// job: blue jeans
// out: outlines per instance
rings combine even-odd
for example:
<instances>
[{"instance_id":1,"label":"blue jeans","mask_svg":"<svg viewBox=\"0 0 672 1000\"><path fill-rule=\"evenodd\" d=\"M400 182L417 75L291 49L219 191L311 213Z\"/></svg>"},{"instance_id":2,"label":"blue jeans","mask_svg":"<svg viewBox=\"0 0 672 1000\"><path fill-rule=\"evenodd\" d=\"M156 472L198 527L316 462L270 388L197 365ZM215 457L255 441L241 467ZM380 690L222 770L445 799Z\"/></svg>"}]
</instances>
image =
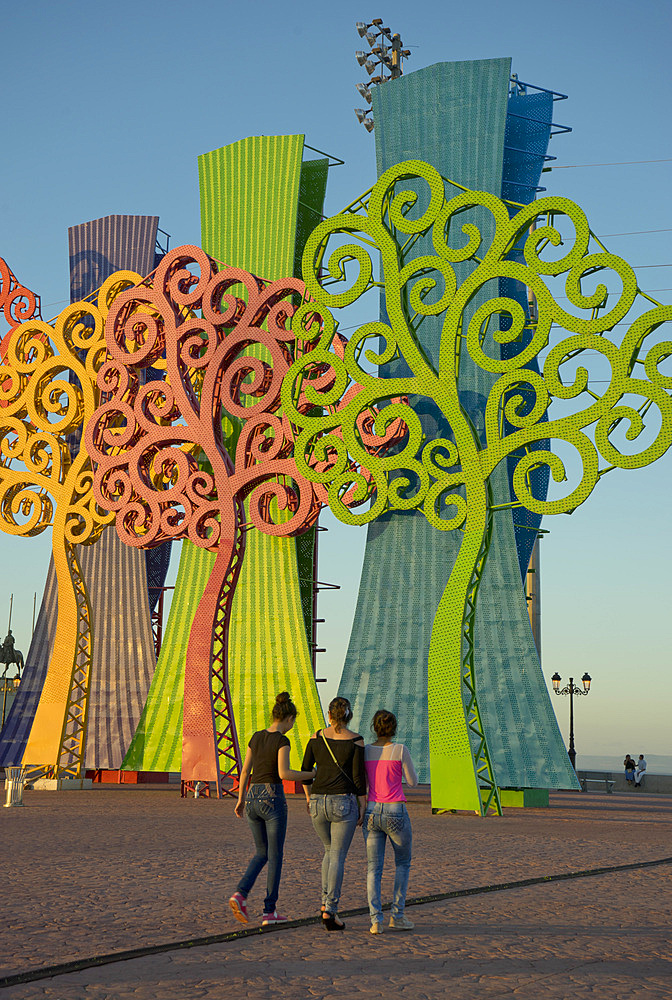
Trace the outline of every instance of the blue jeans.
<instances>
[{"instance_id":1,"label":"blue jeans","mask_svg":"<svg viewBox=\"0 0 672 1000\"><path fill-rule=\"evenodd\" d=\"M267 882L267 892L264 903L264 913L274 912L277 901L282 868L284 843L287 825L287 806L282 784L272 784L252 784L247 793L245 813L253 835L256 851L237 887L237 891L247 898L260 872L268 861Z\"/></svg>"},{"instance_id":2,"label":"blue jeans","mask_svg":"<svg viewBox=\"0 0 672 1000\"><path fill-rule=\"evenodd\" d=\"M370 915L372 922L383 920L381 900L381 882L385 855L386 837L390 840L394 851L395 861L395 877L391 914L395 919L403 917L412 855L412 831L410 819L404 802L390 802L382 803L368 801L363 823L363 833L367 856L367 893Z\"/></svg>"},{"instance_id":3,"label":"blue jeans","mask_svg":"<svg viewBox=\"0 0 672 1000\"><path fill-rule=\"evenodd\" d=\"M341 892L345 861L356 827L359 814L357 798L352 794L318 795L310 795L310 814L313 826L324 846L324 855L322 865L322 900L327 913L337 914Z\"/></svg>"}]
</instances>

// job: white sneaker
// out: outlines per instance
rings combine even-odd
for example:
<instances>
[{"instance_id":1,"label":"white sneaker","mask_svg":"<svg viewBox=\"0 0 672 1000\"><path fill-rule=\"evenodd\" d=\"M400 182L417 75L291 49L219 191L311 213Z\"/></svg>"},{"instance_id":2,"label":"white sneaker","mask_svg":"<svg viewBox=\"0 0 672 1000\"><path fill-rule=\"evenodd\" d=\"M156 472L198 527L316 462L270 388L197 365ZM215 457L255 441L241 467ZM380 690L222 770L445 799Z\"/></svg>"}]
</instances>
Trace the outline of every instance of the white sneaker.
<instances>
[{"instance_id":1,"label":"white sneaker","mask_svg":"<svg viewBox=\"0 0 672 1000\"><path fill-rule=\"evenodd\" d=\"M384 931L384 929L382 921L372 921L370 928L370 934L382 934Z\"/></svg>"},{"instance_id":2,"label":"white sneaker","mask_svg":"<svg viewBox=\"0 0 672 1000\"><path fill-rule=\"evenodd\" d=\"M410 930L414 928L414 923L405 915L396 918L392 916L389 923L389 928L393 930Z\"/></svg>"}]
</instances>

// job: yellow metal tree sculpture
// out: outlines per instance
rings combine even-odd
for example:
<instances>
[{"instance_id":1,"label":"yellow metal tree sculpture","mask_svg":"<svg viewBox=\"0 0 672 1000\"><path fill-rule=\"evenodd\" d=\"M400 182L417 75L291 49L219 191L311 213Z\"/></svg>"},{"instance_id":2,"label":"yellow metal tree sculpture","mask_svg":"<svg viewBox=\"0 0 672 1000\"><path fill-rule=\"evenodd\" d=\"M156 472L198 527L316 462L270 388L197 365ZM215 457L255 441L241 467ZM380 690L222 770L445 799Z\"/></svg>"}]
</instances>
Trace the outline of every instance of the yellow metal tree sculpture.
<instances>
[{"instance_id":1,"label":"yellow metal tree sculpture","mask_svg":"<svg viewBox=\"0 0 672 1000\"><path fill-rule=\"evenodd\" d=\"M283 412L297 430L295 456L298 472L327 489L331 511L346 524L363 524L391 511L419 510L436 530L460 532L462 542L435 614L428 660L429 745L433 806L502 812L479 706L474 665L476 599L490 547L494 511L521 507L538 514L570 513L588 498L602 475L615 468L638 469L660 458L672 444L672 377L658 366L672 355L672 341L656 339L658 328L672 318L672 307L660 305L639 290L634 269L595 238L580 207L563 197L546 197L527 206L508 206L492 194L461 189L424 162L411 160L390 168L350 210L320 222L306 243L302 271L313 312L321 312L324 332L317 349L294 362L283 384ZM341 358L331 347L332 311L345 309L371 289L384 291L384 318L358 325ZM357 427L362 411L376 406L375 432L381 434L392 419L405 421L406 442L393 454L373 458ZM493 502L490 476L509 456L513 462L511 502ZM430 438L412 401L423 397L441 411L444 435ZM427 317L441 318L439 352L431 358L416 334ZM556 483L578 479L562 496L550 498L534 489L534 473L547 469ZM354 488L369 508L355 512L342 504L341 494ZM329 366L333 374L326 390L309 380L315 366ZM601 364L600 380L592 387L583 356ZM346 406L338 405L353 384L364 387ZM375 279L371 248L380 252L381 281ZM313 455L332 454L328 467L317 470ZM300 387L314 410L295 405ZM371 470L369 480L352 471L360 464ZM476 386L482 405L471 408ZM502 280L517 290L503 294ZM520 302L536 304L531 314ZM632 315L636 304L647 311ZM406 396L408 405L391 400Z\"/></svg>"},{"instance_id":2,"label":"yellow metal tree sculpture","mask_svg":"<svg viewBox=\"0 0 672 1000\"><path fill-rule=\"evenodd\" d=\"M65 308L51 324L35 318L18 325L10 337L0 374L0 530L14 535L35 536L52 526L52 550L58 585L58 619L52 655L23 759L14 763L27 765L34 773L60 777L80 777L86 736L88 696L93 639L91 609L75 546L95 541L112 517L96 506L92 493L93 479L90 461L81 432L98 404L97 373L106 358L104 322L111 303L123 289L143 279L132 272L118 272L100 289L97 305L83 301Z\"/></svg>"}]
</instances>

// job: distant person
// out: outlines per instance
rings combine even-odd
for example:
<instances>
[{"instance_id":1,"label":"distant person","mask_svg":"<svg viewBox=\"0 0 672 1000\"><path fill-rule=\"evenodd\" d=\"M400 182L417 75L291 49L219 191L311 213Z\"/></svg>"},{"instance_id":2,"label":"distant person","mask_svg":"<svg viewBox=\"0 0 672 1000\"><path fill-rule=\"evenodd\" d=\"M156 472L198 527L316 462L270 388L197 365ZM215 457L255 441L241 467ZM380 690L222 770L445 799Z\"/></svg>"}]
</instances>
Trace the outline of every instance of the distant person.
<instances>
[{"instance_id":1,"label":"distant person","mask_svg":"<svg viewBox=\"0 0 672 1000\"><path fill-rule=\"evenodd\" d=\"M381 884L386 843L388 837L393 849L395 860L395 876L389 928L393 930L411 930L415 925L405 914L405 904L412 853L412 829L402 785L402 774L409 786L416 786L419 780L409 752L403 743L394 742L397 728L397 719L393 713L381 709L374 714L371 728L378 738L365 748L365 762L368 784L368 799L363 825L363 833L367 855L367 892L372 934L383 933L383 916L381 900Z\"/></svg>"},{"instance_id":2,"label":"distant person","mask_svg":"<svg viewBox=\"0 0 672 1000\"><path fill-rule=\"evenodd\" d=\"M248 923L247 897L263 867L268 863L267 888L262 917L262 925L287 921L287 917L279 915L276 910L283 859L283 852L287 823L287 809L282 780L302 781L312 779L313 771L297 771L290 769L290 742L285 734L293 728L298 712L287 691L277 695L272 711L272 720L268 728L254 733L249 742L241 773L235 814L240 818L244 811L252 832L256 851L229 902L234 915L242 923ZM251 773L251 785L246 789Z\"/></svg>"},{"instance_id":3,"label":"distant person","mask_svg":"<svg viewBox=\"0 0 672 1000\"><path fill-rule=\"evenodd\" d=\"M633 784L635 779L636 763L629 753L625 756L624 765L626 782Z\"/></svg>"},{"instance_id":4,"label":"distant person","mask_svg":"<svg viewBox=\"0 0 672 1000\"><path fill-rule=\"evenodd\" d=\"M635 787L639 788L646 773L647 763L642 753L639 757L634 774L634 779Z\"/></svg>"},{"instance_id":5,"label":"distant person","mask_svg":"<svg viewBox=\"0 0 672 1000\"><path fill-rule=\"evenodd\" d=\"M366 776L364 762L364 742L361 736L346 728L352 717L352 710L349 700L337 696L331 701L328 711L329 726L315 733L306 746L302 767L307 771L316 764L317 771L310 790L304 785L310 817L314 828L324 847L322 867L322 923L327 931L343 930L346 924L338 918L338 907L342 889L345 861L356 827L362 824L366 803Z\"/></svg>"}]
</instances>

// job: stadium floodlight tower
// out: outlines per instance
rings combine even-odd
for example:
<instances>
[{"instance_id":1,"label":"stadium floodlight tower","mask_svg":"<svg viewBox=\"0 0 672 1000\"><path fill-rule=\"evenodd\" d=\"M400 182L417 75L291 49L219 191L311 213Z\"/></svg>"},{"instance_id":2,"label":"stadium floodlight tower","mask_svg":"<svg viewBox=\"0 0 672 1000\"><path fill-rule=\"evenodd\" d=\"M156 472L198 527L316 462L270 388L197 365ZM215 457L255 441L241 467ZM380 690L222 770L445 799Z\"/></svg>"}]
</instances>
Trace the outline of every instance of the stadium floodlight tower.
<instances>
[{"instance_id":1,"label":"stadium floodlight tower","mask_svg":"<svg viewBox=\"0 0 672 1000\"><path fill-rule=\"evenodd\" d=\"M356 28L361 38L365 38L371 48L370 52L356 51L355 55L359 65L364 67L371 78L369 84L376 85L401 76L403 72L403 58L410 57L410 50L404 48L399 33L391 34L390 29L383 25L382 19L377 18L369 23L356 21ZM355 108L355 113L359 121L369 132L373 131L374 123L367 109ZM355 88L368 104L372 103L371 87L365 83L358 83ZM381 73L374 75L380 66Z\"/></svg>"}]
</instances>

